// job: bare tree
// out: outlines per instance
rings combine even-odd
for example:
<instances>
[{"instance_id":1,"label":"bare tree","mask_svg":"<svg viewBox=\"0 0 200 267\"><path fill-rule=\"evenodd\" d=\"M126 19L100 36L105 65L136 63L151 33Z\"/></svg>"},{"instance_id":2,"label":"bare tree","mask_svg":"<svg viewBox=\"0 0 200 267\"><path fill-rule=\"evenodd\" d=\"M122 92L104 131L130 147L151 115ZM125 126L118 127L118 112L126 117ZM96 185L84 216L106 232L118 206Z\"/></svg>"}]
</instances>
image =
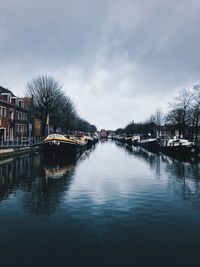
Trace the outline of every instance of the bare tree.
<instances>
[{"instance_id":1,"label":"bare tree","mask_svg":"<svg viewBox=\"0 0 200 267\"><path fill-rule=\"evenodd\" d=\"M26 90L26 93L28 97L32 98L33 110L36 116L41 119L42 125L42 130L43 136L45 133L45 127L47 119L47 117L52 115L55 111L64 95L61 89L62 88L58 81L56 81L54 77L46 75L42 75L34 78L30 81L28 82Z\"/></svg>"},{"instance_id":2,"label":"bare tree","mask_svg":"<svg viewBox=\"0 0 200 267\"><path fill-rule=\"evenodd\" d=\"M147 123L155 123L155 117L156 116L152 115L144 122Z\"/></svg>"},{"instance_id":3,"label":"bare tree","mask_svg":"<svg viewBox=\"0 0 200 267\"><path fill-rule=\"evenodd\" d=\"M63 96L63 98L59 100L59 105L56 106L53 114L52 115L52 123L54 127L54 131L56 131L58 127L60 127L62 132L69 130L73 130L75 127L75 122L77 115L77 113L74 105L71 99L67 96Z\"/></svg>"},{"instance_id":4,"label":"bare tree","mask_svg":"<svg viewBox=\"0 0 200 267\"><path fill-rule=\"evenodd\" d=\"M162 109L158 109L155 111L154 118L154 122L157 126L161 126L162 125L164 120L164 116L161 110Z\"/></svg>"},{"instance_id":5,"label":"bare tree","mask_svg":"<svg viewBox=\"0 0 200 267\"><path fill-rule=\"evenodd\" d=\"M59 83L59 82L54 79L54 77L46 75L42 75L35 78L28 82L26 90L26 95L32 99L32 110L35 116L41 119L42 125L42 132L45 136L45 131L47 118L49 115L50 125L53 126L55 132L59 127L62 132L70 130L76 130L78 124L82 130L90 131L91 125L87 121L80 119L77 113L74 105L70 97L66 96L62 90L62 88Z\"/></svg>"},{"instance_id":6,"label":"bare tree","mask_svg":"<svg viewBox=\"0 0 200 267\"><path fill-rule=\"evenodd\" d=\"M198 138L199 131L200 119L200 82L199 82L193 86L194 92L193 104L190 112L191 116L191 119L192 129L194 129L193 135L194 133L195 137L195 140L199 139Z\"/></svg>"},{"instance_id":7,"label":"bare tree","mask_svg":"<svg viewBox=\"0 0 200 267\"><path fill-rule=\"evenodd\" d=\"M175 98L175 102L170 104L170 110L166 116L165 118L166 122L169 122L173 124L177 125L177 126L179 130L179 138L181 135L185 136L185 131L187 126L189 126L189 112L191 108L193 97L194 99L194 95L189 91L185 89L181 90L183 91L179 91L179 93L177 97Z\"/></svg>"}]
</instances>

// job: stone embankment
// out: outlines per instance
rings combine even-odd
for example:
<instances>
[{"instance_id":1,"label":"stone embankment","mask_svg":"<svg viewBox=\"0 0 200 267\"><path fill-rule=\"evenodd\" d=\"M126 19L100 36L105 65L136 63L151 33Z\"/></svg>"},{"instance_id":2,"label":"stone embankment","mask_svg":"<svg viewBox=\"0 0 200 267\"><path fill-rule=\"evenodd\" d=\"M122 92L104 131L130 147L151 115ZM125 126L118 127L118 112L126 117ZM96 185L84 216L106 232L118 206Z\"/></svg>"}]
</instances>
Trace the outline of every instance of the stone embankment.
<instances>
[{"instance_id":1,"label":"stone embankment","mask_svg":"<svg viewBox=\"0 0 200 267\"><path fill-rule=\"evenodd\" d=\"M0 148L0 158L11 156L27 153L36 152L34 151L39 151L41 149L41 145L37 144L35 145L20 146L8 147L4 147Z\"/></svg>"}]
</instances>

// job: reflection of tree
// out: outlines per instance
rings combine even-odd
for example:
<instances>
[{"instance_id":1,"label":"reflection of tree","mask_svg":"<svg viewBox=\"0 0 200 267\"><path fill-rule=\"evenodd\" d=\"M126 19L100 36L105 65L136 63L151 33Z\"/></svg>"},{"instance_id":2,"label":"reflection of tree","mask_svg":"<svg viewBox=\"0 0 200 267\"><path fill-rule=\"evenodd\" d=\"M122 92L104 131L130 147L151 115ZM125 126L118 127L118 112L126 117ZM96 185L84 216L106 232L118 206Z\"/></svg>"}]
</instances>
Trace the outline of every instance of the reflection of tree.
<instances>
[{"instance_id":1,"label":"reflection of tree","mask_svg":"<svg viewBox=\"0 0 200 267\"><path fill-rule=\"evenodd\" d=\"M156 154L148 151L140 147L128 146L130 145L122 144L118 143L120 147L125 148L127 152L131 155L133 155L138 158L143 160L144 161L154 170L156 170L156 175L159 176L160 176L160 159L161 161L159 154Z\"/></svg>"},{"instance_id":2,"label":"reflection of tree","mask_svg":"<svg viewBox=\"0 0 200 267\"><path fill-rule=\"evenodd\" d=\"M33 213L37 215L42 215L46 216L55 212L65 192L68 191L72 180L74 166L81 160L88 158L92 150L93 149L87 151L82 155L74 155L74 157L59 157L54 158L50 157L46 157L42 154L34 154L0 161L0 201L8 198L10 194L17 192L18 188L22 190L23 194L22 200L25 211Z\"/></svg>"},{"instance_id":3,"label":"reflection of tree","mask_svg":"<svg viewBox=\"0 0 200 267\"><path fill-rule=\"evenodd\" d=\"M169 190L172 189L178 197L184 201L190 201L194 207L200 208L200 161L191 161L189 162L169 157L161 153L155 154L148 151L139 147L133 147L122 145L119 146L122 148L126 148L129 154L141 159L148 163L152 170L155 170L156 177L160 177L161 171L162 169L168 176L169 186Z\"/></svg>"},{"instance_id":4,"label":"reflection of tree","mask_svg":"<svg viewBox=\"0 0 200 267\"><path fill-rule=\"evenodd\" d=\"M196 207L200 208L200 163L187 163L174 160L172 164L166 166L166 170L168 170L169 174L170 184L175 192L182 200L187 201L191 201L194 207Z\"/></svg>"},{"instance_id":5,"label":"reflection of tree","mask_svg":"<svg viewBox=\"0 0 200 267\"><path fill-rule=\"evenodd\" d=\"M24 200L24 209L34 214L39 215L47 216L55 212L57 208L64 193L68 190L70 186L73 173L72 172L74 166L76 162L76 158L72 158L68 159L64 158L44 158L42 166L42 175L34 177L30 188L30 192L26 193ZM55 175L56 171L57 173L56 177Z\"/></svg>"},{"instance_id":6,"label":"reflection of tree","mask_svg":"<svg viewBox=\"0 0 200 267\"><path fill-rule=\"evenodd\" d=\"M68 174L59 179L50 179L46 180L45 176L41 177L36 177L32 182L31 189L29 193L26 192L26 195L24 199L24 208L27 212L28 211L37 215L42 215L44 216L49 215L55 212L58 205L59 205L61 197L62 197L64 192L67 191L71 183L71 179L72 175Z\"/></svg>"},{"instance_id":7,"label":"reflection of tree","mask_svg":"<svg viewBox=\"0 0 200 267\"><path fill-rule=\"evenodd\" d=\"M72 168L76 162L77 158L65 159L50 159L52 158L45 159L42 154L34 154L5 160L0 162L0 201L4 200L4 199L9 197L10 194L15 193L18 189L22 189L24 193L23 200L23 205L25 210L39 215L43 214L47 215L55 212L57 206L61 197L65 191L69 188L71 181L72 174L71 171ZM64 169L66 171L60 173L59 179L52 179L53 177L49 176L45 176L45 170L49 170L54 170L59 171Z\"/></svg>"}]
</instances>

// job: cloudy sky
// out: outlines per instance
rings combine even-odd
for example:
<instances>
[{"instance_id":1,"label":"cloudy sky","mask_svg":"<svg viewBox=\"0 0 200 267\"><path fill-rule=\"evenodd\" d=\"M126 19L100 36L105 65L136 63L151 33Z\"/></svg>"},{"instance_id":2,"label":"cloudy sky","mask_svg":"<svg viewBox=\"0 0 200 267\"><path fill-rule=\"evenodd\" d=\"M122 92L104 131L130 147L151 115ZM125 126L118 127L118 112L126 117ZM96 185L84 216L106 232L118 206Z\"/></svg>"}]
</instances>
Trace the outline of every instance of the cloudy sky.
<instances>
[{"instance_id":1,"label":"cloudy sky","mask_svg":"<svg viewBox=\"0 0 200 267\"><path fill-rule=\"evenodd\" d=\"M144 121L158 108L166 110L168 102L172 101L177 91L183 88L189 88L200 79L200 18L199 14L200 6L200 0L65 0L0 0L0 85L13 91L16 95L23 96L27 81L40 74L51 74L62 84L65 91L74 101L80 116L95 124L99 128L114 129L125 126L129 121Z\"/></svg>"}]
</instances>

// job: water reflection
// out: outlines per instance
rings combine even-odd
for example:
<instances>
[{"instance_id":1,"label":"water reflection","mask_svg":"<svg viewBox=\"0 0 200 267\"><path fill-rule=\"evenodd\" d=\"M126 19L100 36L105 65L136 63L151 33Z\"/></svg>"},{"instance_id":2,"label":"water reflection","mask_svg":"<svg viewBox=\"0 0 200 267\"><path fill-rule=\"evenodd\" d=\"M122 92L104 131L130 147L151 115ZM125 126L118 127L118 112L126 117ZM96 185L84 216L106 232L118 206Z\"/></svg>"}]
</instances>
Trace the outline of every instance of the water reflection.
<instances>
[{"instance_id":1,"label":"water reflection","mask_svg":"<svg viewBox=\"0 0 200 267\"><path fill-rule=\"evenodd\" d=\"M88 150L87 152L81 155L72 157L46 157L41 153L23 156L22 157L12 158L0 161L0 201L7 199L19 189L23 194L23 207L26 212L30 212L39 215L46 216L55 212L64 193L66 194L73 178L73 170L77 163L90 155Z\"/></svg>"},{"instance_id":2,"label":"water reflection","mask_svg":"<svg viewBox=\"0 0 200 267\"><path fill-rule=\"evenodd\" d=\"M8 198L19 190L23 193L23 206L26 211L39 215L48 215L55 212L62 198L70 189L74 174L75 168L79 162L91 156L93 150L91 150L78 157L62 158L64 157L58 158L44 157L41 153L12 158L0 161L0 201L4 200ZM156 179L167 181L169 190L171 190L184 201L191 201L192 205L196 207L200 207L200 162L185 162L172 158L160 153L156 154L149 152L142 148L138 147L129 146L119 143L117 143L118 148L124 150L129 156L146 163L151 169ZM91 167L97 170L98 162L96 162L96 167ZM111 145L110 142L106 142L107 144Z\"/></svg>"},{"instance_id":3,"label":"water reflection","mask_svg":"<svg viewBox=\"0 0 200 267\"><path fill-rule=\"evenodd\" d=\"M34 154L36 155L29 156L29 155L16 158L11 158L3 160L0 161L0 201L6 198L17 190L23 187L29 188L32 182L31 179L34 177L42 175L42 167L41 155L39 154Z\"/></svg>"},{"instance_id":4,"label":"water reflection","mask_svg":"<svg viewBox=\"0 0 200 267\"><path fill-rule=\"evenodd\" d=\"M38 176L32 177L32 182L31 187L29 191L25 193L23 200L23 204L24 210L35 214L43 217L48 216L56 211L60 203L62 197L64 193L68 191L70 187L73 175L73 169L76 164L77 160L76 158L49 158L43 157L42 171L42 175Z\"/></svg>"},{"instance_id":5,"label":"water reflection","mask_svg":"<svg viewBox=\"0 0 200 267\"><path fill-rule=\"evenodd\" d=\"M51 178L52 179L61 178L63 177L72 170L76 163L78 159L76 156L68 158L64 157L46 157L45 155L43 165L44 171L44 175L47 180Z\"/></svg>"},{"instance_id":6,"label":"water reflection","mask_svg":"<svg viewBox=\"0 0 200 267\"><path fill-rule=\"evenodd\" d=\"M88 266L96 266L96 262L101 266L124 266L125 261L127 266L154 266L156 262L158 266L195 266L194 261L198 262L198 244L200 237L200 201L199 197L200 163L184 162L159 154L154 154L139 148L117 145L113 142L107 140L103 145L99 143L93 151L88 151L79 158L67 159L44 158L42 154L37 154L1 161L0 166L1 171L0 184L1 195L0 202L0 234L2 241L0 245L2 266L26 266L31 264L35 266L66 266L64 265L79 266L84 262Z\"/></svg>"},{"instance_id":7,"label":"water reflection","mask_svg":"<svg viewBox=\"0 0 200 267\"><path fill-rule=\"evenodd\" d=\"M154 172L156 177L158 178L162 177L162 180L166 175L168 180L169 185L169 189L171 188L175 194L179 196L183 201L190 201L194 207L200 208L200 161L191 161L189 162L169 157L161 153L153 153L146 150L142 148L124 145L120 145L130 154L128 155L133 155L133 156L143 160L148 163L148 164Z\"/></svg>"}]
</instances>

